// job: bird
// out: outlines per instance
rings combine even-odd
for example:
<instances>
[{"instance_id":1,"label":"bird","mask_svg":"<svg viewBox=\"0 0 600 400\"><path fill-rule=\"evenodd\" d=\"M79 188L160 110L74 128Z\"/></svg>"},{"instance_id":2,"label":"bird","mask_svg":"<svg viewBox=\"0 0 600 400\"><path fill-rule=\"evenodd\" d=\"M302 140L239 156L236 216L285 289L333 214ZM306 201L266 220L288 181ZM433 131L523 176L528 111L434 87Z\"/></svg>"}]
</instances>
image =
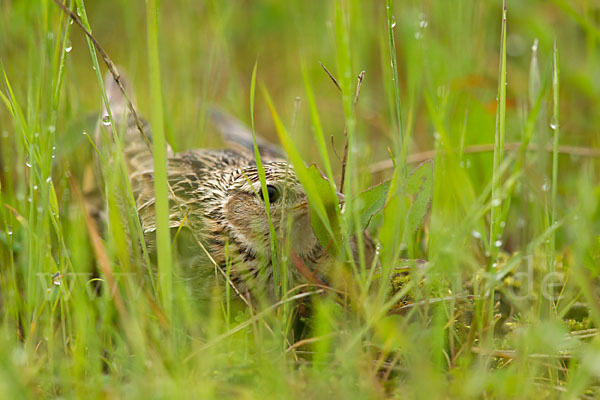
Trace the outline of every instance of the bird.
<instances>
[{"instance_id":1,"label":"bird","mask_svg":"<svg viewBox=\"0 0 600 400\"><path fill-rule=\"evenodd\" d=\"M175 153L167 144L167 172L169 204L169 227L176 238L174 246L181 267L183 278L194 295L205 302L209 300L215 283L214 279L230 265L229 282L239 294L251 295L258 293L272 297L276 291L269 219L254 154L252 133L239 122L213 107L209 112L228 146L223 149L195 149ZM266 180L266 193L270 206L270 218L279 243L285 238L302 266L306 266L319 282L326 281L333 259L329 251L320 244L311 226L309 202L294 170L277 147L257 138ZM137 117L132 114L124 94L112 76L108 75L105 80L109 107L115 127L124 137L123 153L144 238L150 253L156 252L156 230L153 157L148 144L151 139L151 128L144 119L141 123L147 141L139 131ZM289 267L287 271L289 286L301 283L307 279L298 268ZM366 235L367 264L373 260L374 246L372 239ZM108 111L104 107L101 121L108 121ZM106 130L108 124L102 123L99 127Z\"/></svg>"}]
</instances>

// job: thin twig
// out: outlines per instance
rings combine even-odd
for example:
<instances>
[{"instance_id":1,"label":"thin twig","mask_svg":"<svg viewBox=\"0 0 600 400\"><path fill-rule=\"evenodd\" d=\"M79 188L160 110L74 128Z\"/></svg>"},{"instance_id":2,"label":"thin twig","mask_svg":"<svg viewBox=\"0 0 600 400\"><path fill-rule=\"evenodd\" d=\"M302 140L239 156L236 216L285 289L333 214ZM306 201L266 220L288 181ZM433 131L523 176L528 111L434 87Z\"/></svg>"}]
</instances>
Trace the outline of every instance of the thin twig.
<instances>
[{"instance_id":1,"label":"thin twig","mask_svg":"<svg viewBox=\"0 0 600 400\"><path fill-rule=\"evenodd\" d=\"M338 332L333 332L322 336L303 339L297 342L290 346L286 349L286 353L287 353L299 347L312 343L329 338L338 334Z\"/></svg>"},{"instance_id":2,"label":"thin twig","mask_svg":"<svg viewBox=\"0 0 600 400\"><path fill-rule=\"evenodd\" d=\"M518 355L517 351L513 350L488 350L475 346L471 348L472 352L477 354L484 355L492 356L497 358L512 359L517 359ZM550 354L532 353L527 356L528 358L541 359L553 359L557 358L564 359L570 359L574 356L568 353L555 355Z\"/></svg>"},{"instance_id":3,"label":"thin twig","mask_svg":"<svg viewBox=\"0 0 600 400\"><path fill-rule=\"evenodd\" d=\"M336 147L335 149L334 136L332 135L331 134L330 139L332 148L335 155L339 162L340 161L341 163L341 158L337 152Z\"/></svg>"},{"instance_id":4,"label":"thin twig","mask_svg":"<svg viewBox=\"0 0 600 400\"><path fill-rule=\"evenodd\" d=\"M80 27L88 38L91 40L95 48L101 56L113 78L117 84L123 95L129 109L133 116L138 130L142 136L150 152L152 153L152 146L147 136L144 131L143 126L121 80L121 77L115 65L98 41L84 25L80 18L63 3L58 0L53 1Z\"/></svg>"},{"instance_id":5,"label":"thin twig","mask_svg":"<svg viewBox=\"0 0 600 400\"><path fill-rule=\"evenodd\" d=\"M356 108L360 92L364 78L365 74L365 71L361 71L357 78L358 80L357 86L356 88L355 97L353 103L354 111Z\"/></svg>"},{"instance_id":6,"label":"thin twig","mask_svg":"<svg viewBox=\"0 0 600 400\"><path fill-rule=\"evenodd\" d=\"M332 81L340 92L342 92L342 90L337 81L335 78L324 65L324 64L320 62L321 67L322 67Z\"/></svg>"},{"instance_id":7,"label":"thin twig","mask_svg":"<svg viewBox=\"0 0 600 400\"><path fill-rule=\"evenodd\" d=\"M594 158L600 158L600 150L583 147L561 145L557 148L559 153L575 156ZM410 154L407 158L407 163L419 163L434 158L437 152L435 149L428 151ZM494 144L479 144L465 147L463 153L470 154L483 153L493 151ZM373 164L369 168L371 173L378 173L393 168L393 162L390 160L384 160ZM504 150L511 151L519 150L522 145L520 142L505 143ZM532 152L540 151L539 147L535 144L529 144L525 150ZM542 150L553 152L553 147L550 145Z\"/></svg>"},{"instance_id":8,"label":"thin twig","mask_svg":"<svg viewBox=\"0 0 600 400\"><path fill-rule=\"evenodd\" d=\"M345 178L346 172L348 152L348 146L347 125L344 128L344 135L345 141L344 150L344 154L342 162L342 166L340 182L340 192L343 193L344 191ZM361 71L357 78L358 80L355 95L353 102L353 112L355 112L361 88L365 73L365 71Z\"/></svg>"}]
</instances>

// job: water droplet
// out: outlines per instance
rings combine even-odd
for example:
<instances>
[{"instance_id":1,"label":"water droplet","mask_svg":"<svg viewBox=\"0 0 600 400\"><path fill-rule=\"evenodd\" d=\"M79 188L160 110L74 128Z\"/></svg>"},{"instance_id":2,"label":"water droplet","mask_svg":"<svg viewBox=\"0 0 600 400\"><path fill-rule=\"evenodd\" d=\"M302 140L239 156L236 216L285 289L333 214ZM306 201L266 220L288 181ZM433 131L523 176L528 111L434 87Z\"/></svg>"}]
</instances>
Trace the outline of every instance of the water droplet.
<instances>
[{"instance_id":1,"label":"water droplet","mask_svg":"<svg viewBox=\"0 0 600 400\"><path fill-rule=\"evenodd\" d=\"M548 181L546 180L545 180L541 188L542 191L546 192L550 189L550 185Z\"/></svg>"},{"instance_id":2,"label":"water droplet","mask_svg":"<svg viewBox=\"0 0 600 400\"><path fill-rule=\"evenodd\" d=\"M40 213L44 212L43 211L43 207L39 206L37 208L37 212Z\"/></svg>"},{"instance_id":3,"label":"water droplet","mask_svg":"<svg viewBox=\"0 0 600 400\"><path fill-rule=\"evenodd\" d=\"M492 266L492 268L496 269L497 267L497 263L493 263Z\"/></svg>"},{"instance_id":4,"label":"water droplet","mask_svg":"<svg viewBox=\"0 0 600 400\"><path fill-rule=\"evenodd\" d=\"M421 20L419 24L420 28L424 29L427 28L428 25L428 21L426 20Z\"/></svg>"},{"instance_id":5,"label":"water droplet","mask_svg":"<svg viewBox=\"0 0 600 400\"><path fill-rule=\"evenodd\" d=\"M39 132L35 132L34 135L35 138L38 138L39 136Z\"/></svg>"},{"instance_id":6,"label":"water droplet","mask_svg":"<svg viewBox=\"0 0 600 400\"><path fill-rule=\"evenodd\" d=\"M31 203L33 199L32 198L31 196L28 196L27 200L30 204Z\"/></svg>"},{"instance_id":7,"label":"water droplet","mask_svg":"<svg viewBox=\"0 0 600 400\"><path fill-rule=\"evenodd\" d=\"M27 161L26 159L25 163L26 167L31 168L31 165L28 159Z\"/></svg>"},{"instance_id":8,"label":"water droplet","mask_svg":"<svg viewBox=\"0 0 600 400\"><path fill-rule=\"evenodd\" d=\"M46 183L50 183L52 181L52 177L50 175L45 181Z\"/></svg>"},{"instance_id":9,"label":"water droplet","mask_svg":"<svg viewBox=\"0 0 600 400\"><path fill-rule=\"evenodd\" d=\"M422 39L423 35L420 31L418 32L416 32L414 36L416 40L418 40Z\"/></svg>"},{"instance_id":10,"label":"water droplet","mask_svg":"<svg viewBox=\"0 0 600 400\"><path fill-rule=\"evenodd\" d=\"M70 41L66 43L65 51L66 53L70 53L71 52L73 48Z\"/></svg>"},{"instance_id":11,"label":"water droplet","mask_svg":"<svg viewBox=\"0 0 600 400\"><path fill-rule=\"evenodd\" d=\"M111 124L110 119L108 115L104 115L102 118L102 124L106 126L109 126Z\"/></svg>"},{"instance_id":12,"label":"water droplet","mask_svg":"<svg viewBox=\"0 0 600 400\"><path fill-rule=\"evenodd\" d=\"M33 190L35 190L33 191L38 190L38 185L33 185Z\"/></svg>"},{"instance_id":13,"label":"water droplet","mask_svg":"<svg viewBox=\"0 0 600 400\"><path fill-rule=\"evenodd\" d=\"M491 205L492 207L496 207L500 205L501 204L501 200L498 198L496 198L492 200Z\"/></svg>"},{"instance_id":14,"label":"water droplet","mask_svg":"<svg viewBox=\"0 0 600 400\"><path fill-rule=\"evenodd\" d=\"M85 129L82 133L84 136L87 135L87 131Z\"/></svg>"},{"instance_id":15,"label":"water droplet","mask_svg":"<svg viewBox=\"0 0 600 400\"><path fill-rule=\"evenodd\" d=\"M13 232L11 228L8 228L7 233L10 237L11 236L13 235Z\"/></svg>"},{"instance_id":16,"label":"water droplet","mask_svg":"<svg viewBox=\"0 0 600 400\"><path fill-rule=\"evenodd\" d=\"M92 66L92 70L94 70L95 72L96 68L95 66L94 66Z\"/></svg>"},{"instance_id":17,"label":"water droplet","mask_svg":"<svg viewBox=\"0 0 600 400\"><path fill-rule=\"evenodd\" d=\"M392 16L392 20L391 27L392 29L396 27L396 21L395 16Z\"/></svg>"},{"instance_id":18,"label":"water droplet","mask_svg":"<svg viewBox=\"0 0 600 400\"><path fill-rule=\"evenodd\" d=\"M434 139L437 140L441 140L441 136L439 132L434 132Z\"/></svg>"},{"instance_id":19,"label":"water droplet","mask_svg":"<svg viewBox=\"0 0 600 400\"><path fill-rule=\"evenodd\" d=\"M61 277L62 277L59 271L52 276L52 283L56 286L60 286L62 282Z\"/></svg>"},{"instance_id":20,"label":"water droplet","mask_svg":"<svg viewBox=\"0 0 600 400\"><path fill-rule=\"evenodd\" d=\"M48 126L48 130L50 133L54 133L56 128L55 127L54 125L50 125Z\"/></svg>"},{"instance_id":21,"label":"water droplet","mask_svg":"<svg viewBox=\"0 0 600 400\"><path fill-rule=\"evenodd\" d=\"M553 117L549 125L552 130L556 130L558 128L558 124L555 118Z\"/></svg>"},{"instance_id":22,"label":"water droplet","mask_svg":"<svg viewBox=\"0 0 600 400\"><path fill-rule=\"evenodd\" d=\"M475 230L473 230L471 234L472 234L472 236L476 239L480 239L481 237L481 233L479 231Z\"/></svg>"},{"instance_id":23,"label":"water droplet","mask_svg":"<svg viewBox=\"0 0 600 400\"><path fill-rule=\"evenodd\" d=\"M501 228L504 228L506 225L505 221L501 221L499 225L500 225Z\"/></svg>"},{"instance_id":24,"label":"water droplet","mask_svg":"<svg viewBox=\"0 0 600 400\"><path fill-rule=\"evenodd\" d=\"M497 247L501 247L503 243L501 240L498 240L494 242L494 246Z\"/></svg>"},{"instance_id":25,"label":"water droplet","mask_svg":"<svg viewBox=\"0 0 600 400\"><path fill-rule=\"evenodd\" d=\"M55 157L55 154L52 154L51 158L54 159L55 159L56 155Z\"/></svg>"},{"instance_id":26,"label":"water droplet","mask_svg":"<svg viewBox=\"0 0 600 400\"><path fill-rule=\"evenodd\" d=\"M74 21L71 19L69 23L71 25L72 25Z\"/></svg>"},{"instance_id":27,"label":"water droplet","mask_svg":"<svg viewBox=\"0 0 600 400\"><path fill-rule=\"evenodd\" d=\"M537 52L538 48L538 38L535 38L533 44L531 48L532 52Z\"/></svg>"}]
</instances>

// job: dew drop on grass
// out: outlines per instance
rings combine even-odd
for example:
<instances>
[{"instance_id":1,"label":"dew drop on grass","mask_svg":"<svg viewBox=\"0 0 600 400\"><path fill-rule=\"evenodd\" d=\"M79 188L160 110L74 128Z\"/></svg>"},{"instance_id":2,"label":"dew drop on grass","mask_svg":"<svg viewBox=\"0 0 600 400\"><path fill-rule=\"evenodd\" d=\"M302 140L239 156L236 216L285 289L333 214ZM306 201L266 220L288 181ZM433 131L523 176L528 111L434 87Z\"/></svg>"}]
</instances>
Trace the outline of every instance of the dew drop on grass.
<instances>
[{"instance_id":1,"label":"dew drop on grass","mask_svg":"<svg viewBox=\"0 0 600 400\"><path fill-rule=\"evenodd\" d=\"M87 135L87 131L85 130L84 129L82 133L85 137Z\"/></svg>"},{"instance_id":2,"label":"dew drop on grass","mask_svg":"<svg viewBox=\"0 0 600 400\"><path fill-rule=\"evenodd\" d=\"M546 192L550 189L550 185L548 181L546 180L543 184L541 188L542 191Z\"/></svg>"},{"instance_id":3,"label":"dew drop on grass","mask_svg":"<svg viewBox=\"0 0 600 400\"><path fill-rule=\"evenodd\" d=\"M496 269L497 267L497 263L493 263L492 266L492 268Z\"/></svg>"},{"instance_id":4,"label":"dew drop on grass","mask_svg":"<svg viewBox=\"0 0 600 400\"><path fill-rule=\"evenodd\" d=\"M31 168L31 165L28 159L27 161L26 159L25 163L26 167Z\"/></svg>"},{"instance_id":5,"label":"dew drop on grass","mask_svg":"<svg viewBox=\"0 0 600 400\"><path fill-rule=\"evenodd\" d=\"M480 239L481 237L481 233L479 231L475 230L472 231L472 236L476 239Z\"/></svg>"},{"instance_id":6,"label":"dew drop on grass","mask_svg":"<svg viewBox=\"0 0 600 400\"><path fill-rule=\"evenodd\" d=\"M558 124L554 117L553 117L549 125L552 130L556 130L558 128Z\"/></svg>"},{"instance_id":7,"label":"dew drop on grass","mask_svg":"<svg viewBox=\"0 0 600 400\"><path fill-rule=\"evenodd\" d=\"M415 35L414 34L416 40L420 40L423 36L424 35L420 32L416 32Z\"/></svg>"},{"instance_id":8,"label":"dew drop on grass","mask_svg":"<svg viewBox=\"0 0 600 400\"><path fill-rule=\"evenodd\" d=\"M48 126L48 130L50 133L54 133L56 128L55 127L54 125L50 125Z\"/></svg>"},{"instance_id":9,"label":"dew drop on grass","mask_svg":"<svg viewBox=\"0 0 600 400\"><path fill-rule=\"evenodd\" d=\"M505 221L501 221L499 225L500 225L501 228L504 228L506 225Z\"/></svg>"},{"instance_id":10,"label":"dew drop on grass","mask_svg":"<svg viewBox=\"0 0 600 400\"><path fill-rule=\"evenodd\" d=\"M7 233L10 237L11 236L13 235L13 232L11 228L8 228Z\"/></svg>"},{"instance_id":11,"label":"dew drop on grass","mask_svg":"<svg viewBox=\"0 0 600 400\"><path fill-rule=\"evenodd\" d=\"M50 175L45 181L46 183L50 183L52 181L52 177Z\"/></svg>"},{"instance_id":12,"label":"dew drop on grass","mask_svg":"<svg viewBox=\"0 0 600 400\"><path fill-rule=\"evenodd\" d=\"M33 191L38 190L38 185L33 185L33 190L35 190Z\"/></svg>"},{"instance_id":13,"label":"dew drop on grass","mask_svg":"<svg viewBox=\"0 0 600 400\"><path fill-rule=\"evenodd\" d=\"M62 282L61 277L61 275L59 271L52 276L52 283L56 286L60 286Z\"/></svg>"},{"instance_id":14,"label":"dew drop on grass","mask_svg":"<svg viewBox=\"0 0 600 400\"><path fill-rule=\"evenodd\" d=\"M492 207L496 207L500 205L501 204L501 200L498 198L494 198L496 199L493 199L491 203Z\"/></svg>"},{"instance_id":15,"label":"dew drop on grass","mask_svg":"<svg viewBox=\"0 0 600 400\"><path fill-rule=\"evenodd\" d=\"M73 48L71 43L70 41L66 43L65 51L66 53L70 53L71 52Z\"/></svg>"},{"instance_id":16,"label":"dew drop on grass","mask_svg":"<svg viewBox=\"0 0 600 400\"><path fill-rule=\"evenodd\" d=\"M109 126L111 124L110 119L108 115L104 115L102 118L102 124L106 126Z\"/></svg>"},{"instance_id":17,"label":"dew drop on grass","mask_svg":"<svg viewBox=\"0 0 600 400\"><path fill-rule=\"evenodd\" d=\"M538 38L535 38L533 44L531 48L532 52L537 52L538 48Z\"/></svg>"},{"instance_id":18,"label":"dew drop on grass","mask_svg":"<svg viewBox=\"0 0 600 400\"><path fill-rule=\"evenodd\" d=\"M500 240L498 240L494 242L494 246L497 247L501 247L503 242Z\"/></svg>"}]
</instances>

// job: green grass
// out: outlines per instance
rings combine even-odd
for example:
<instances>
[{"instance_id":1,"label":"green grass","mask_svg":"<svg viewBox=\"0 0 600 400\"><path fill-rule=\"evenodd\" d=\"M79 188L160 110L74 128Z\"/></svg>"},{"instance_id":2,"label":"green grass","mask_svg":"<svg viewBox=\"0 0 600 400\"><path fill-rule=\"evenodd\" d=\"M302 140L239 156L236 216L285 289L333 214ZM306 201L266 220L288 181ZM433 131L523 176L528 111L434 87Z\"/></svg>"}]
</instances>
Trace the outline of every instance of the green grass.
<instances>
[{"instance_id":1,"label":"green grass","mask_svg":"<svg viewBox=\"0 0 600 400\"><path fill-rule=\"evenodd\" d=\"M600 193L599 186L600 67L598 6L592 1L509 1L505 21L502 1L260 1L127 1L69 2L115 63L129 73L139 109L153 127L158 212L157 271L146 250L122 154L121 132L112 129L109 137L92 135L106 97L102 80L104 67L92 44L52 1L0 2L0 393L6 398L224 398L535 398L597 398L600 394L600 278ZM210 102L236 115L258 134L282 145L310 199L313 228L340 260L340 274L350 278L343 297L311 287L286 287L289 243L273 241L283 286L278 299L245 306L229 286L207 306L196 305L177 276L168 233L164 140L176 150L219 146L219 138L202 111ZM354 261L348 241L372 215L368 229L379 245L377 269L368 269L362 250ZM345 213L339 214L336 193L346 139L348 144ZM427 150L436 150L433 160L420 166L406 161ZM97 205L107 212L98 227L90 215ZM99 186L104 201L91 205L89 192ZM356 77L362 70L366 74L355 106ZM341 94L318 63L322 62L339 82ZM391 168L372 172L372 164L387 159ZM315 162L328 180L307 166ZM487 145L485 151L471 152L473 145ZM229 275L231 266L226 264L218 274Z\"/></svg>"}]
</instances>

